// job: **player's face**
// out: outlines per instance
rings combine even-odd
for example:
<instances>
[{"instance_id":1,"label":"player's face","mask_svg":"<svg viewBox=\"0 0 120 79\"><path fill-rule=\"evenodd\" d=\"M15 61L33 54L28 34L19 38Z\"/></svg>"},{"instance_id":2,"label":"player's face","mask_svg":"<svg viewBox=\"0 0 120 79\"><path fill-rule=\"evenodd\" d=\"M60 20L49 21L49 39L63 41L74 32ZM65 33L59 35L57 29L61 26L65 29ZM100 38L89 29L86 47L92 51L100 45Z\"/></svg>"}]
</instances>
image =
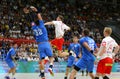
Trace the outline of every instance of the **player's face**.
<instances>
[{"instance_id":1,"label":"player's face","mask_svg":"<svg viewBox=\"0 0 120 79\"><path fill-rule=\"evenodd\" d=\"M106 33L104 29L103 33L105 37L106 35Z\"/></svg>"},{"instance_id":2,"label":"player's face","mask_svg":"<svg viewBox=\"0 0 120 79\"><path fill-rule=\"evenodd\" d=\"M82 31L82 36L84 36L84 33Z\"/></svg>"},{"instance_id":3,"label":"player's face","mask_svg":"<svg viewBox=\"0 0 120 79\"><path fill-rule=\"evenodd\" d=\"M78 42L78 38L77 37L73 37L73 42L77 43Z\"/></svg>"},{"instance_id":4,"label":"player's face","mask_svg":"<svg viewBox=\"0 0 120 79\"><path fill-rule=\"evenodd\" d=\"M58 17L55 19L58 21L60 21L60 18Z\"/></svg>"},{"instance_id":5,"label":"player's face","mask_svg":"<svg viewBox=\"0 0 120 79\"><path fill-rule=\"evenodd\" d=\"M19 46L16 44L14 44L14 47L17 48Z\"/></svg>"}]
</instances>

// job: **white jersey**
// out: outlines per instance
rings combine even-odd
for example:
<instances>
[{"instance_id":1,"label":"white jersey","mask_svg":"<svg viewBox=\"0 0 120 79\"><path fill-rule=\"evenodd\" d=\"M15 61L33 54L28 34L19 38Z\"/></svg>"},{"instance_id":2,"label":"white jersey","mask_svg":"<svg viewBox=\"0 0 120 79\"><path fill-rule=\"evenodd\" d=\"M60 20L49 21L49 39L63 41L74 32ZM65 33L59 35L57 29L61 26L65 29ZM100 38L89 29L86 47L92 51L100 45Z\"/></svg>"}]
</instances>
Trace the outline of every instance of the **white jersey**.
<instances>
[{"instance_id":1,"label":"white jersey","mask_svg":"<svg viewBox=\"0 0 120 79\"><path fill-rule=\"evenodd\" d=\"M59 37L64 36L65 31L63 30L69 30L71 28L69 27L61 21L52 21L55 26L55 30L56 38Z\"/></svg>"},{"instance_id":2,"label":"white jersey","mask_svg":"<svg viewBox=\"0 0 120 79\"><path fill-rule=\"evenodd\" d=\"M100 51L102 47L106 47L106 52L104 52L104 53L101 57L101 59L103 59L107 57L113 58L112 57L112 55L114 47L116 47L118 45L114 39L112 37L108 36L109 37L106 37L103 39L101 44L100 49Z\"/></svg>"}]
</instances>

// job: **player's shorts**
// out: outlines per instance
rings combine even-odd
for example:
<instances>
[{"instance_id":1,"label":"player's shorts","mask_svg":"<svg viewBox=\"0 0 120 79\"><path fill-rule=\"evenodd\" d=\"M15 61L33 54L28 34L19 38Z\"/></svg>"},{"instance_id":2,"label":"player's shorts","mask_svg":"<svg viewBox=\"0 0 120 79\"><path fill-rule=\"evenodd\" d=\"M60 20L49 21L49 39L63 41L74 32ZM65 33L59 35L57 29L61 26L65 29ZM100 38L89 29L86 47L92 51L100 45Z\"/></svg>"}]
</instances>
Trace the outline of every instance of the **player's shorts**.
<instances>
[{"instance_id":1,"label":"player's shorts","mask_svg":"<svg viewBox=\"0 0 120 79\"><path fill-rule=\"evenodd\" d=\"M44 42L39 44L38 45L38 51L40 55L40 59L42 59L46 57L46 56L50 57L54 56L53 55L50 43L48 42Z\"/></svg>"},{"instance_id":2,"label":"player's shorts","mask_svg":"<svg viewBox=\"0 0 120 79\"><path fill-rule=\"evenodd\" d=\"M71 56L70 56L69 55L67 63L67 67L72 67L75 63L75 57Z\"/></svg>"},{"instance_id":3,"label":"player's shorts","mask_svg":"<svg viewBox=\"0 0 120 79\"><path fill-rule=\"evenodd\" d=\"M75 66L76 66L81 69L85 69L89 72L93 72L94 65L94 61L86 60L82 58L78 60L75 64Z\"/></svg>"},{"instance_id":4,"label":"player's shorts","mask_svg":"<svg viewBox=\"0 0 120 79\"><path fill-rule=\"evenodd\" d=\"M51 43L51 44L57 48L57 50L62 50L63 42L64 44L64 39L63 38L57 39L59 38L56 38L52 40Z\"/></svg>"},{"instance_id":5,"label":"player's shorts","mask_svg":"<svg viewBox=\"0 0 120 79\"><path fill-rule=\"evenodd\" d=\"M14 68L15 67L15 63L12 61L6 61L6 62L10 68Z\"/></svg>"},{"instance_id":6,"label":"player's shorts","mask_svg":"<svg viewBox=\"0 0 120 79\"><path fill-rule=\"evenodd\" d=\"M103 59L98 62L97 69L97 73L106 74L110 74L112 68L113 62L112 58L106 57L108 58Z\"/></svg>"}]
</instances>

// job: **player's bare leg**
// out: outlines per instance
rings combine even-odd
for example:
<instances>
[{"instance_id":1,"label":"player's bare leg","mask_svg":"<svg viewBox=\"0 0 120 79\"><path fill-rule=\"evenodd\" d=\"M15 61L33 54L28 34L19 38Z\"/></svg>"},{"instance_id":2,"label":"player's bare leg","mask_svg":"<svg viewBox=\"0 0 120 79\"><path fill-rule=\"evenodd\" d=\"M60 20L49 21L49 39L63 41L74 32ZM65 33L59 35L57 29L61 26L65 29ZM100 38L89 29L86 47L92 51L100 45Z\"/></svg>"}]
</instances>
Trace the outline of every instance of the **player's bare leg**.
<instances>
[{"instance_id":1,"label":"player's bare leg","mask_svg":"<svg viewBox=\"0 0 120 79\"><path fill-rule=\"evenodd\" d=\"M99 77L101 74L100 73L96 73L95 78L93 79L99 79Z\"/></svg>"},{"instance_id":2,"label":"player's bare leg","mask_svg":"<svg viewBox=\"0 0 120 79\"><path fill-rule=\"evenodd\" d=\"M5 77L5 79L10 79L10 77L9 76L11 72L12 74L12 67L8 72Z\"/></svg>"},{"instance_id":3,"label":"player's bare leg","mask_svg":"<svg viewBox=\"0 0 120 79\"><path fill-rule=\"evenodd\" d=\"M72 56L76 57L75 53L71 51L69 52L71 53L66 52L62 52L62 50L58 50L58 56L60 57L64 57L72 55Z\"/></svg>"},{"instance_id":4,"label":"player's bare leg","mask_svg":"<svg viewBox=\"0 0 120 79\"><path fill-rule=\"evenodd\" d=\"M69 53L65 52L62 52L62 50L58 50L58 56L60 57L64 57L69 56Z\"/></svg>"},{"instance_id":5,"label":"player's bare leg","mask_svg":"<svg viewBox=\"0 0 120 79\"><path fill-rule=\"evenodd\" d=\"M40 66L39 64L40 71L40 75L42 79L45 79L44 66L44 59L40 60Z\"/></svg>"},{"instance_id":6,"label":"player's bare leg","mask_svg":"<svg viewBox=\"0 0 120 79\"><path fill-rule=\"evenodd\" d=\"M53 71L52 67L53 69L54 58L53 57L49 57L50 63L49 69L48 70L53 77L54 75Z\"/></svg>"},{"instance_id":7,"label":"player's bare leg","mask_svg":"<svg viewBox=\"0 0 120 79\"><path fill-rule=\"evenodd\" d=\"M78 71L77 72L74 68L71 72L69 79L74 79Z\"/></svg>"},{"instance_id":8,"label":"player's bare leg","mask_svg":"<svg viewBox=\"0 0 120 79\"><path fill-rule=\"evenodd\" d=\"M11 72L12 74L12 79L15 79L14 75L15 75L16 70L15 66L14 68L10 68L10 69L5 77L5 79L10 79L9 75L10 75Z\"/></svg>"},{"instance_id":9,"label":"player's bare leg","mask_svg":"<svg viewBox=\"0 0 120 79\"><path fill-rule=\"evenodd\" d=\"M70 69L70 67L67 67L66 69L65 78L63 79L67 79Z\"/></svg>"},{"instance_id":10,"label":"player's bare leg","mask_svg":"<svg viewBox=\"0 0 120 79\"><path fill-rule=\"evenodd\" d=\"M95 78L93 74L94 73L89 73L89 75L92 79L96 79Z\"/></svg>"},{"instance_id":11,"label":"player's bare leg","mask_svg":"<svg viewBox=\"0 0 120 79\"><path fill-rule=\"evenodd\" d=\"M13 69L12 67L12 79L15 79L14 74L15 76L16 70L15 66Z\"/></svg>"}]
</instances>

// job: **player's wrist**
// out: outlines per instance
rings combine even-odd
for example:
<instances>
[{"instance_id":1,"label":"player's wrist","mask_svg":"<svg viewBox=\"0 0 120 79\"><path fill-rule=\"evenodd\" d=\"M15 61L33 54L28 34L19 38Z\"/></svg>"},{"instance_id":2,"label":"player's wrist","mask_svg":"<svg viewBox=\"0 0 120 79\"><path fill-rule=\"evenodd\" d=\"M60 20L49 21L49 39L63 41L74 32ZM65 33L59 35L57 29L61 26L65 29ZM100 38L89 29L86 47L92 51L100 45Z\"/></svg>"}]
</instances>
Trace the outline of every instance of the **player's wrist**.
<instances>
[{"instance_id":1,"label":"player's wrist","mask_svg":"<svg viewBox=\"0 0 120 79\"><path fill-rule=\"evenodd\" d=\"M41 12L37 11L36 10L36 14L39 14Z\"/></svg>"}]
</instances>

